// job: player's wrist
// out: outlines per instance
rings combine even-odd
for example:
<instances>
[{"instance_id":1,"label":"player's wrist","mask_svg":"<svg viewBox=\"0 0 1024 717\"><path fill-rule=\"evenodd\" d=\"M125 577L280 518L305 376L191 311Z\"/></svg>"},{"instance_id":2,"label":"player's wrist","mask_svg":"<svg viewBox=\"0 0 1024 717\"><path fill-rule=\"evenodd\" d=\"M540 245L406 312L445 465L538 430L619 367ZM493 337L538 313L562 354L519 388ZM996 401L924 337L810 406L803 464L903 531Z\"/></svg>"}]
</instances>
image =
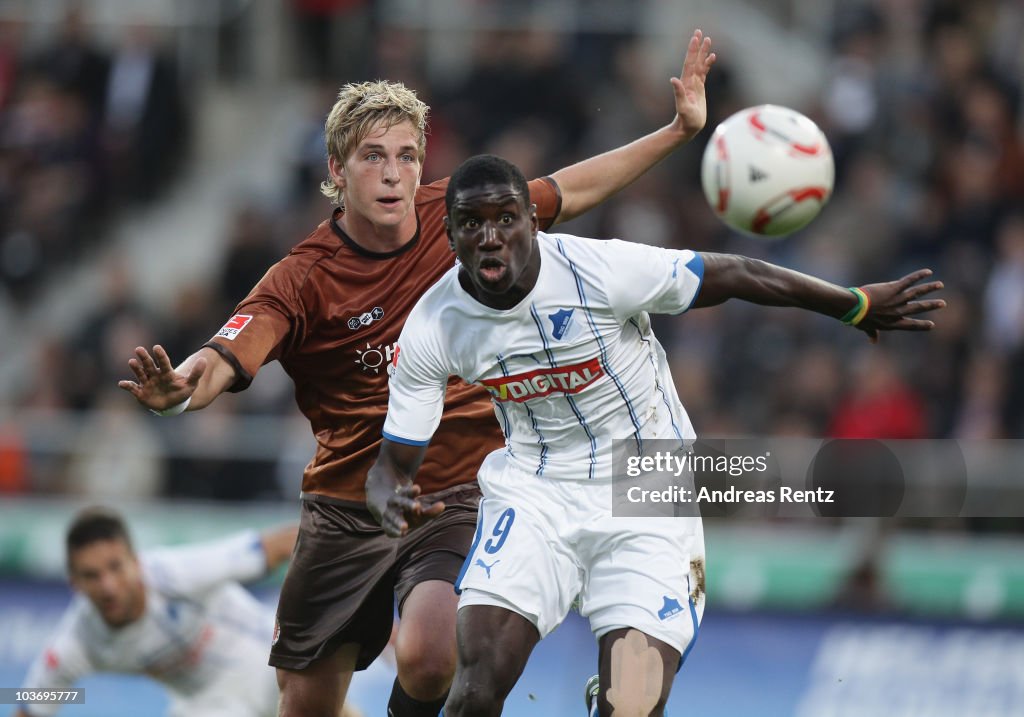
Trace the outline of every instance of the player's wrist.
<instances>
[{"instance_id":1,"label":"player's wrist","mask_svg":"<svg viewBox=\"0 0 1024 717\"><path fill-rule=\"evenodd\" d=\"M866 293L858 287L849 287L849 291L856 297L858 303L839 319L843 324L856 327L863 321L870 309L870 299Z\"/></svg>"},{"instance_id":2,"label":"player's wrist","mask_svg":"<svg viewBox=\"0 0 1024 717\"><path fill-rule=\"evenodd\" d=\"M166 417L178 415L186 411L191 401L192 397L191 395L183 401L177 404L162 410L149 409L152 414L163 417Z\"/></svg>"}]
</instances>

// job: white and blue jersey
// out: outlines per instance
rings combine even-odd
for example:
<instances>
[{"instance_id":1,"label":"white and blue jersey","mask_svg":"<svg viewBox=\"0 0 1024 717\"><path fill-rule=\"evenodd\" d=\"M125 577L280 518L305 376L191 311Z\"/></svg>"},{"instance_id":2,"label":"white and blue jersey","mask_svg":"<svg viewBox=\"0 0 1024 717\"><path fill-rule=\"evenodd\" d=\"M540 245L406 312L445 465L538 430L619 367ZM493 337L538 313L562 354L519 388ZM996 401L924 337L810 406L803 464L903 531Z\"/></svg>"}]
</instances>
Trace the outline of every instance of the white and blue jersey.
<instances>
[{"instance_id":1,"label":"white and blue jersey","mask_svg":"<svg viewBox=\"0 0 1024 717\"><path fill-rule=\"evenodd\" d=\"M506 438L507 459L521 471L548 478L578 480L611 478L611 441L626 438L639 454L646 439L657 438L691 442L696 436L676 393L663 350L650 329L649 313L681 313L689 308L698 294L704 272L700 254L611 240L602 241L538 232L541 266L536 287L516 306L505 311L487 307L470 296L458 282L458 265L447 273L418 301L403 329L392 374L385 437L402 443L427 444L440 419L446 383L450 374L487 388Z\"/></svg>"},{"instance_id":2,"label":"white and blue jersey","mask_svg":"<svg viewBox=\"0 0 1024 717\"><path fill-rule=\"evenodd\" d=\"M42 654L33 662L24 684L26 689L69 689L85 676L98 671L146 675L164 684L171 694L171 717L212 717L229 714L241 717L272 717L276 712L278 696L275 670L266 664L274 621L273 612L238 583L263 576L267 562L259 534L249 531L211 543L154 550L140 555L145 591L145 612L137 621L121 627L109 627L87 597L77 595ZM25 705L21 708L32 717L55 715L59 705Z\"/></svg>"}]
</instances>

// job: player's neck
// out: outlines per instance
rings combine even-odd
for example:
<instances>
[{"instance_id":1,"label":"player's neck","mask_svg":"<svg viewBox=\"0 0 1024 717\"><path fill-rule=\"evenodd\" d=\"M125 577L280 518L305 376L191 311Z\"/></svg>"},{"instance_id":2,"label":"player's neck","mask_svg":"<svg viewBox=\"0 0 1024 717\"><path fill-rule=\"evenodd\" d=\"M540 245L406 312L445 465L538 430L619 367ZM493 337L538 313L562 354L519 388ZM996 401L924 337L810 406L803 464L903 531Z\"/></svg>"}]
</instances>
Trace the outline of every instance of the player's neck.
<instances>
[{"instance_id":1,"label":"player's neck","mask_svg":"<svg viewBox=\"0 0 1024 717\"><path fill-rule=\"evenodd\" d=\"M409 212L399 224L391 225L376 224L365 217L356 213L343 212L336 220L339 227L348 237L360 247L368 251L376 253L387 253L400 249L415 237L418 226L418 220L415 210Z\"/></svg>"}]
</instances>

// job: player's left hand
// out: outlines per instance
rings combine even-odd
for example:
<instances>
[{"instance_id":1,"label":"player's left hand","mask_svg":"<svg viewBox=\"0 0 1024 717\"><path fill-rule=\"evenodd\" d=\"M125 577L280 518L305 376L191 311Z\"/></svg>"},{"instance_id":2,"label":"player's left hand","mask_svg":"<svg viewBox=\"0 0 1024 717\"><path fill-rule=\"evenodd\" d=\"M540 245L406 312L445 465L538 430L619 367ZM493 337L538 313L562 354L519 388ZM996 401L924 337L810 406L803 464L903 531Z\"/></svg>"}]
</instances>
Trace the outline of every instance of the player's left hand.
<instances>
[{"instance_id":1,"label":"player's left hand","mask_svg":"<svg viewBox=\"0 0 1024 717\"><path fill-rule=\"evenodd\" d=\"M401 537L417 527L441 514L445 508L444 502L426 503L418 497L421 491L420 486L415 484L400 486L390 491L378 483L367 481L367 507L389 537Z\"/></svg>"},{"instance_id":2,"label":"player's left hand","mask_svg":"<svg viewBox=\"0 0 1024 717\"><path fill-rule=\"evenodd\" d=\"M947 303L941 299L917 300L921 297L944 288L942 281L932 281L918 285L918 282L932 275L931 269L920 269L895 281L868 285L859 287L869 298L870 306L866 315L856 327L867 334L872 343L877 343L880 331L902 330L911 331L929 331L935 326L932 320L909 318L918 314L944 308Z\"/></svg>"},{"instance_id":3,"label":"player's left hand","mask_svg":"<svg viewBox=\"0 0 1024 717\"><path fill-rule=\"evenodd\" d=\"M707 120L707 110L705 92L705 80L716 59L715 53L711 51L711 37L704 37L701 29L696 29L689 41L680 76L670 78L674 93L677 116L674 122L688 141L703 128Z\"/></svg>"}]
</instances>

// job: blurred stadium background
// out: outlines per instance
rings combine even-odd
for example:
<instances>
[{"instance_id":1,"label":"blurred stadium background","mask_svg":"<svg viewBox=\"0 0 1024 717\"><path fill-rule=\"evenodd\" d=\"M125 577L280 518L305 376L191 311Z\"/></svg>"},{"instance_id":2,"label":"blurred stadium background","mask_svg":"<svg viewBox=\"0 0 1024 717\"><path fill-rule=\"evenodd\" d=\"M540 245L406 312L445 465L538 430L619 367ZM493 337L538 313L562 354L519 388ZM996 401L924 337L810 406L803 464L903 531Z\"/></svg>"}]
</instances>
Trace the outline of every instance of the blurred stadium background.
<instances>
[{"instance_id":1,"label":"blurred stadium background","mask_svg":"<svg viewBox=\"0 0 1024 717\"><path fill-rule=\"evenodd\" d=\"M704 204L697 173L707 131L614 200L565 227L574 233L759 256L848 285L883 280L929 265L946 284L947 308L931 335L886 336L879 346L823 317L729 305L658 323L684 402L701 435L815 436L1012 442L1024 433L1024 8L1017 0L147 0L0 0L0 685L17 686L69 596L63 582L62 531L73 509L90 502L123 507L142 546L189 541L295 518L300 477L313 441L293 406L288 378L272 364L249 390L184 419L156 420L115 387L133 347L161 342L178 362L214 333L265 269L326 216L330 208L316 189L325 169L321 125L340 83L378 77L405 81L433 108L424 182L443 177L471 152L495 151L536 177L644 134L671 118L670 73L676 73L693 26L712 36L719 58L708 84L709 129L738 108L764 102L790 105L814 118L830 137L837 163L836 195L809 229L780 243L761 243L728 233ZM1023 500L997 518L753 520L723 517L707 520L709 605L700 639L674 689L672 714L837 716L864 715L1005 717L1024 714L1024 521ZM538 651L508 706L508 715L582 714L582 681L593 671L597 652L584 625L573 616ZM85 707L65 708L79 717L158 714L164 702L160 690L138 679L95 678ZM391 680L384 665L357 680L352 698L370 714L381 714ZM1010 486L1024 478L1024 461L1001 475ZM272 603L279 577L257 588Z\"/></svg>"}]
</instances>

